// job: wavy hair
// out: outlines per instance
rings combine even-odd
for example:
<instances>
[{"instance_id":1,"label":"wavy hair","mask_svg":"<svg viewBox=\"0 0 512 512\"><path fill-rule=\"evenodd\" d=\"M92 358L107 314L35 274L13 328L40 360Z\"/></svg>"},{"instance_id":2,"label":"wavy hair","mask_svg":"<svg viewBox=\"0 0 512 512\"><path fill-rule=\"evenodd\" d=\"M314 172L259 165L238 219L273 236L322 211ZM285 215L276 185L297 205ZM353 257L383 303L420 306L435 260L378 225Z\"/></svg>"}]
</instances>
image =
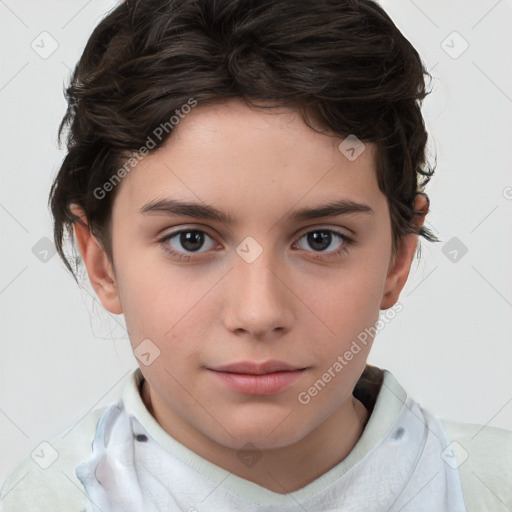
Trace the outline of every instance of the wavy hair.
<instances>
[{"instance_id":1,"label":"wavy hair","mask_svg":"<svg viewBox=\"0 0 512 512\"><path fill-rule=\"evenodd\" d=\"M429 199L423 190L435 171L426 158L427 135L420 106L427 94L424 77L429 76L418 53L377 2L366 0L127 0L108 13L93 31L65 89L68 106L58 131L60 145L67 130L67 153L51 187L49 203L53 217L55 245L68 270L74 273L63 248L64 235L73 236L73 223L81 221L70 209L77 204L85 214L89 227L112 261L111 232L111 215L116 188L100 200L94 191L106 183L126 161L128 156L142 147L152 132L192 97L200 104L221 102L233 98L241 98L252 108L290 107L296 109L311 129L310 117L329 131L340 136L355 135L362 141L374 142L377 147L376 165L378 185L388 201L392 230L392 245L395 253L405 235L415 233L431 241L439 241L429 229L414 226L414 199L419 192ZM151 151L155 151L173 134L170 129Z\"/></svg>"}]
</instances>

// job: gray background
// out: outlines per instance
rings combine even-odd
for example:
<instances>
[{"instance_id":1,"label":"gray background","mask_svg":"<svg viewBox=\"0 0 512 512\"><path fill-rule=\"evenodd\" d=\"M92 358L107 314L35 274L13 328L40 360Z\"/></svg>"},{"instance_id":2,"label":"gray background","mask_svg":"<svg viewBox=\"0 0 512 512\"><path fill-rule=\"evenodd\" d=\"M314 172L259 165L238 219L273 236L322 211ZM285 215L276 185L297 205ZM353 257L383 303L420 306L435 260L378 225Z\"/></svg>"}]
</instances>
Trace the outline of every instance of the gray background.
<instances>
[{"instance_id":1,"label":"gray background","mask_svg":"<svg viewBox=\"0 0 512 512\"><path fill-rule=\"evenodd\" d=\"M378 333L369 362L391 370L405 389L427 409L442 417L512 429L512 178L511 166L512 76L509 54L512 1L383 0L382 5L421 54L435 78L433 94L425 101L424 115L431 137L429 149L438 156L437 173L427 188L432 210L426 222L444 242L435 245L422 240L422 260L415 260L400 300L404 309ZM77 422L86 412L118 399L126 379L137 364L129 346L122 316L110 315L97 300L90 286L79 289L57 256L52 254L52 230L47 200L50 184L65 154L56 145L57 128L66 108L62 89L93 28L116 2L104 0L0 0L0 109L1 113L0 216L1 229L0 294L1 330L0 359L0 482L42 442Z\"/></svg>"}]
</instances>

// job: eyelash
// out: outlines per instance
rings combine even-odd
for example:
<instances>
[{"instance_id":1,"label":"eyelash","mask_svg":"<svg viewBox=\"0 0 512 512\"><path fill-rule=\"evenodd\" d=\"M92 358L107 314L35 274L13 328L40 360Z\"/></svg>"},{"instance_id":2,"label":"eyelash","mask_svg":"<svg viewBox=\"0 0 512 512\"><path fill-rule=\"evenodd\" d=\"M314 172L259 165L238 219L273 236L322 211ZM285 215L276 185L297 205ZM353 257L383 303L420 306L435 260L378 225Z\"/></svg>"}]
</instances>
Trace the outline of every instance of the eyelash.
<instances>
[{"instance_id":1,"label":"eyelash","mask_svg":"<svg viewBox=\"0 0 512 512\"><path fill-rule=\"evenodd\" d=\"M348 253L352 246L356 244L355 240L336 230L325 228L318 228L302 233L298 240L300 240L308 234L316 232L330 233L342 239L343 243L339 249L327 253L319 252L314 252L314 259L328 259ZM180 260L186 259L188 262L191 258L194 259L193 252L191 253L184 254L171 248L168 243L171 239L182 233L193 232L199 232L211 238L205 231L199 229L187 228L172 232L166 235L158 241L166 252L172 256Z\"/></svg>"}]
</instances>

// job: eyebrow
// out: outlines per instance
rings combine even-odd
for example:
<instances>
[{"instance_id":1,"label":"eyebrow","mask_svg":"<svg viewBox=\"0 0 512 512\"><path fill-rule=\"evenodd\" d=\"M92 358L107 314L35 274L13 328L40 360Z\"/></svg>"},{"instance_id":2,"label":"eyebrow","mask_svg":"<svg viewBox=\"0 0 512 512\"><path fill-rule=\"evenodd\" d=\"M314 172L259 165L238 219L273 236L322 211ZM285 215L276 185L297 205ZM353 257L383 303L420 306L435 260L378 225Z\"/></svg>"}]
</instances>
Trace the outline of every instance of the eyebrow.
<instances>
[{"instance_id":1,"label":"eyebrow","mask_svg":"<svg viewBox=\"0 0 512 512\"><path fill-rule=\"evenodd\" d=\"M210 205L199 203L167 198L163 199L150 201L140 208L140 213L144 215L159 214L165 214L171 216L183 216L216 221L226 224L235 224L235 218L230 214L222 211ZM289 222L307 220L325 217L331 217L357 213L374 214L375 212L368 204L355 202L347 199L340 199L326 202L310 207L293 210L286 217Z\"/></svg>"}]
</instances>

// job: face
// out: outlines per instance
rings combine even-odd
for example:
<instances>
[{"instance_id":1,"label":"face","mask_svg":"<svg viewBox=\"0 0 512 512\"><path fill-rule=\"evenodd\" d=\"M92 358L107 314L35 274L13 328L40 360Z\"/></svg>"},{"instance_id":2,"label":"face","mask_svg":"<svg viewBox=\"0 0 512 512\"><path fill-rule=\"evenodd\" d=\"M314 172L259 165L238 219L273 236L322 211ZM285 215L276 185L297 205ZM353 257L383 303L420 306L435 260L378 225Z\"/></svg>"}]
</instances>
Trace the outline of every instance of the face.
<instances>
[{"instance_id":1,"label":"face","mask_svg":"<svg viewBox=\"0 0 512 512\"><path fill-rule=\"evenodd\" d=\"M112 242L116 290L135 353L146 352L140 366L151 391L152 405L160 419L179 430L179 439L197 433L226 447L239 448L249 442L260 448L280 448L303 439L335 411L345 406L365 365L372 338L340 368L336 363L365 329L375 325L388 286L391 257L391 227L387 200L377 186L374 145L366 143L364 151L352 162L338 148L343 138L314 133L293 110L255 111L236 100L212 106L198 106L182 118L164 147L143 159L119 185L112 212ZM357 211L317 211L340 200L364 205ZM178 208L176 202L195 203L204 208ZM308 392L320 378L324 385ZM219 212L222 217L212 215L206 206ZM299 215L317 209L316 215Z\"/></svg>"}]
</instances>

